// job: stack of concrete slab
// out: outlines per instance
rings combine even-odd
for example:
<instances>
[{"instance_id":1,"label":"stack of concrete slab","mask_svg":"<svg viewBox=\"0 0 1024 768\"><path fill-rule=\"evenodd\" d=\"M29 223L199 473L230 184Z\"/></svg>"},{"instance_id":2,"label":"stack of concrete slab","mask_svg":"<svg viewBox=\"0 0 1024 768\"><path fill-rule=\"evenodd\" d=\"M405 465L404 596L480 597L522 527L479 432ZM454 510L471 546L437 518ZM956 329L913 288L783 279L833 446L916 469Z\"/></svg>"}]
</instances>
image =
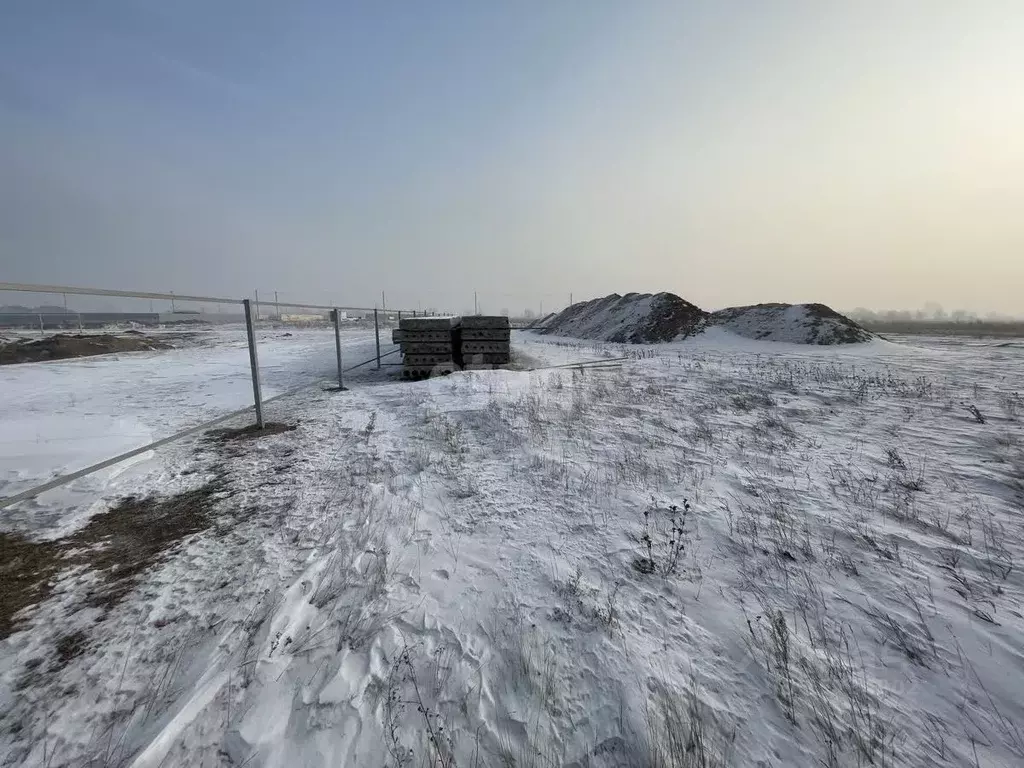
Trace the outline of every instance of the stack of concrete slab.
<instances>
[{"instance_id":1,"label":"stack of concrete slab","mask_svg":"<svg viewBox=\"0 0 1024 768\"><path fill-rule=\"evenodd\" d=\"M510 364L510 326L508 318L504 316L486 316L478 315L462 317L459 338L460 346L458 359L461 359L461 365L466 368L485 368Z\"/></svg>"},{"instance_id":2,"label":"stack of concrete slab","mask_svg":"<svg viewBox=\"0 0 1024 768\"><path fill-rule=\"evenodd\" d=\"M403 377L415 379L426 378L432 375L448 373L462 366L459 357L459 325L462 318L454 317L439 318L435 317L419 318L402 318L399 328L393 331L392 338L393 343L400 345L403 358Z\"/></svg>"}]
</instances>

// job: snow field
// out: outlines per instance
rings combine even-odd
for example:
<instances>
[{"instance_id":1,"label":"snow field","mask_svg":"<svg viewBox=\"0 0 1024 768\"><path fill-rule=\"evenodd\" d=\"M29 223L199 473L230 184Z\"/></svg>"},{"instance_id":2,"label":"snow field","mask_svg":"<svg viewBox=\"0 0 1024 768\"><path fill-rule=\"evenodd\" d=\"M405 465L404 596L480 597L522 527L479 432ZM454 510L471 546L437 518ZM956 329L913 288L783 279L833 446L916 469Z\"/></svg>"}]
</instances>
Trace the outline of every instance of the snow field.
<instances>
[{"instance_id":1,"label":"snow field","mask_svg":"<svg viewBox=\"0 0 1024 768\"><path fill-rule=\"evenodd\" d=\"M423 382L367 384L337 395L310 389L271 406L270 419L298 423L295 431L227 447L201 443L169 451L139 490L171 492L223 476L217 523L144 577L130 596L104 614L80 601L94 573L66 573L24 630L3 641L0 757L18 765L82 765L418 766L1019 765L1024 758L1020 689L1024 679L1021 557L1024 456L1019 350L984 347L918 348L882 342L827 349L748 341L717 329L680 344L623 347L516 334L513 344L528 357L550 363L629 356L622 369L469 372ZM87 651L57 665L53 641L75 630L87 634Z\"/></svg>"},{"instance_id":2,"label":"snow field","mask_svg":"<svg viewBox=\"0 0 1024 768\"><path fill-rule=\"evenodd\" d=\"M12 495L69 472L74 471L252 404L251 374L244 326L220 326L196 331L193 339L172 350L122 354L40 363L0 366L0 495ZM264 399L296 387L337 377L333 329L258 328L258 348ZM101 493L131 492L139 465L152 457L146 455L99 472L1 513L6 523L25 528L45 527L50 535L59 535L87 515L89 506ZM344 329L342 341L345 366L361 362L374 355L373 331ZM382 343L384 353L394 347ZM354 374L366 375L368 368Z\"/></svg>"}]
</instances>

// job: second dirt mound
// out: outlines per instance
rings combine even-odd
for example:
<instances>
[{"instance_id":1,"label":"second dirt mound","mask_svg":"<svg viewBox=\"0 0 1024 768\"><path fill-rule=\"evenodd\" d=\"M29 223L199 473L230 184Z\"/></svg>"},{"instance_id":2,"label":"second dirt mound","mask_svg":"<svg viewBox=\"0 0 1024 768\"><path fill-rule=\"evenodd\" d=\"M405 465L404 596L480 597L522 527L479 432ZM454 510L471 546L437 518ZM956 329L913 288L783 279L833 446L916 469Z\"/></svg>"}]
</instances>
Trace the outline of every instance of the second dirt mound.
<instances>
[{"instance_id":1,"label":"second dirt mound","mask_svg":"<svg viewBox=\"0 0 1024 768\"><path fill-rule=\"evenodd\" d=\"M0 365L75 358L121 352L144 351L171 348L167 343L144 335L135 334L120 336L106 334L98 335L84 335L57 334L45 338L34 340L20 340L0 344Z\"/></svg>"},{"instance_id":2,"label":"second dirt mound","mask_svg":"<svg viewBox=\"0 0 1024 768\"><path fill-rule=\"evenodd\" d=\"M630 293L623 296L616 294L570 306L553 317L546 318L540 333L624 343L653 343L677 340L700 334L714 325L740 337L758 340L813 345L828 345L866 342L876 337L850 319L822 304L763 304L728 308L709 313L671 293L646 294Z\"/></svg>"},{"instance_id":3,"label":"second dirt mound","mask_svg":"<svg viewBox=\"0 0 1024 768\"><path fill-rule=\"evenodd\" d=\"M745 338L769 341L817 345L827 345L857 343L871 340L874 335L843 315L822 304L796 304L770 303L729 308L711 313L708 319L709 325L716 325Z\"/></svg>"}]
</instances>

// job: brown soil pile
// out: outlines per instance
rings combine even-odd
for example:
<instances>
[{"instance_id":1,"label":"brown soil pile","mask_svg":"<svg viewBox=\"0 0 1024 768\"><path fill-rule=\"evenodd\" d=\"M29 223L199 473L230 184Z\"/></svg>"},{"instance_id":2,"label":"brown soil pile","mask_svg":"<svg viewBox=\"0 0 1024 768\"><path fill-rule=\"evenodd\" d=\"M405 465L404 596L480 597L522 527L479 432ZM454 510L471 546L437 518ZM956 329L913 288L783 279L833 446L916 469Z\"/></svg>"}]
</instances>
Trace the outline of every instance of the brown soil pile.
<instances>
[{"instance_id":1,"label":"brown soil pile","mask_svg":"<svg viewBox=\"0 0 1024 768\"><path fill-rule=\"evenodd\" d=\"M822 304L763 304L729 308L709 313L671 293L648 294L630 293L623 296L615 294L573 305L544 322L543 327L534 326L540 333L621 343L656 343L683 339L705 332L714 325L738 336L756 340L819 345L846 344L870 341L874 336L848 318Z\"/></svg>"},{"instance_id":2,"label":"brown soil pile","mask_svg":"<svg viewBox=\"0 0 1024 768\"><path fill-rule=\"evenodd\" d=\"M616 294L572 305L546 322L540 333L627 343L651 343L668 341L693 335L703 328L707 314L698 307L671 293L648 294L630 293L623 296Z\"/></svg>"},{"instance_id":3,"label":"brown soil pile","mask_svg":"<svg viewBox=\"0 0 1024 768\"><path fill-rule=\"evenodd\" d=\"M821 329L818 333L818 344L846 344L859 343L871 340L872 334L851 319L824 304L814 303L807 305L808 313L811 318L812 325L817 329Z\"/></svg>"},{"instance_id":4,"label":"brown soil pile","mask_svg":"<svg viewBox=\"0 0 1024 768\"><path fill-rule=\"evenodd\" d=\"M746 338L814 345L829 345L859 343L872 340L873 335L849 318L823 304L815 303L794 305L783 303L764 303L762 304L727 308L711 313L708 319L709 325L717 325Z\"/></svg>"},{"instance_id":5,"label":"brown soil pile","mask_svg":"<svg viewBox=\"0 0 1024 768\"><path fill-rule=\"evenodd\" d=\"M701 331L705 323L706 313L695 305L671 293L663 293L655 296L652 305L650 314L638 322L631 332L622 334L622 339L613 338L612 341L624 341L638 343L666 342L681 338L685 338Z\"/></svg>"},{"instance_id":6,"label":"brown soil pile","mask_svg":"<svg viewBox=\"0 0 1024 768\"><path fill-rule=\"evenodd\" d=\"M167 349L171 346L163 341L136 332L129 335L117 336L105 334L101 335L81 335L59 334L36 340L19 340L0 343L0 365L58 360L115 353Z\"/></svg>"}]
</instances>

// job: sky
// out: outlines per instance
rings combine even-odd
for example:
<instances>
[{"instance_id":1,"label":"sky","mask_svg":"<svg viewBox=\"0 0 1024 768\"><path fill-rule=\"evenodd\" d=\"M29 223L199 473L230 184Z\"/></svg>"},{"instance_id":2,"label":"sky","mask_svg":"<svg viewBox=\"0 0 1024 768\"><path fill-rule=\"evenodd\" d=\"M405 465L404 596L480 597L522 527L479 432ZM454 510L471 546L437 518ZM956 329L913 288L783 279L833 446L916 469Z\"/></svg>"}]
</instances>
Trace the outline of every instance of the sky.
<instances>
[{"instance_id":1,"label":"sky","mask_svg":"<svg viewBox=\"0 0 1024 768\"><path fill-rule=\"evenodd\" d=\"M681 0L515 0L403 2L220 0L5 0L0 15L0 280L235 296L279 293L286 299L370 306L385 296L391 307L471 309L475 291L483 311L554 308L610 293L671 291L707 309L766 301L818 301L840 308L914 308L926 304L1024 316L1024 4L1017 0L787 0L692 2Z\"/></svg>"}]
</instances>

